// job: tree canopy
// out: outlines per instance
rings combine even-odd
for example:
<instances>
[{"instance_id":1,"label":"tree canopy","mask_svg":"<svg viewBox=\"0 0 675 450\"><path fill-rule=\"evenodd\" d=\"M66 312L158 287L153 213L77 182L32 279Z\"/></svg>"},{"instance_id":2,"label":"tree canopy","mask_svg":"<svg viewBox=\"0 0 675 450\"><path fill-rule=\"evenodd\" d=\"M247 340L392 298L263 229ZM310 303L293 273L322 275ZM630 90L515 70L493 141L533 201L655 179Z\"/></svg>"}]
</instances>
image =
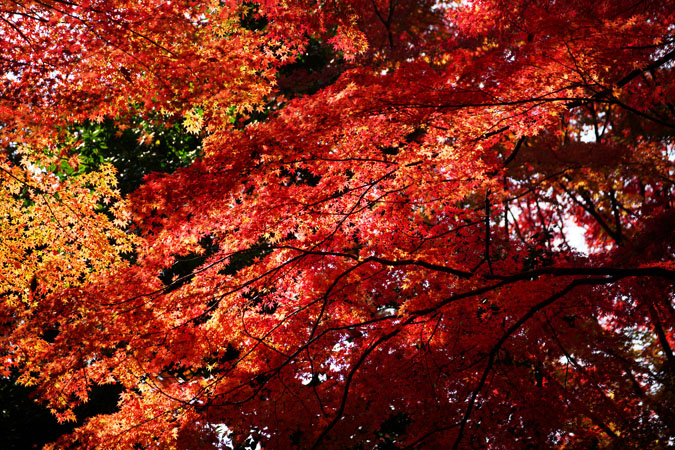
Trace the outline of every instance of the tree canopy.
<instances>
[{"instance_id":1,"label":"tree canopy","mask_svg":"<svg viewBox=\"0 0 675 450\"><path fill-rule=\"evenodd\" d=\"M0 330L1 376L17 376L60 421L72 421L96 386L114 386L120 397L116 408L89 418L47 448L227 448L259 444L266 448L560 448L655 449L675 445L675 292L675 140L675 2L667 0L516 0L512 1L352 0L167 1L29 0L0 5L0 141Z\"/></svg>"}]
</instances>

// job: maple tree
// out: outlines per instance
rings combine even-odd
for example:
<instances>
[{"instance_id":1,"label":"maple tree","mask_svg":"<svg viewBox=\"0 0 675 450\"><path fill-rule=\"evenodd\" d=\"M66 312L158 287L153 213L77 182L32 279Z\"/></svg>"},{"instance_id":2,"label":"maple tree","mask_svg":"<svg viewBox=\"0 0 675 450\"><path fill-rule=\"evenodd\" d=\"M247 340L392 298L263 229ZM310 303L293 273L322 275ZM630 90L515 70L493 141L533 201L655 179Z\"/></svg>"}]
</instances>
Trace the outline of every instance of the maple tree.
<instances>
[{"instance_id":1,"label":"maple tree","mask_svg":"<svg viewBox=\"0 0 675 450\"><path fill-rule=\"evenodd\" d=\"M673 77L675 5L670 1L480 1L458 2L376 0L312 1L30 1L3 4L0 14L3 46L0 115L3 139L0 274L3 370L35 390L61 421L71 420L96 384L121 387L117 411L95 416L53 444L53 448L212 448L256 442L270 448L657 448L673 445L675 406L674 209L673 198L675 106ZM178 123L203 139L198 160L171 173L153 173L126 197L117 192L114 168L87 160L96 141L83 135L95 122L123 134L141 121L170 129ZM151 148L156 136L147 130L137 143Z\"/></svg>"}]
</instances>

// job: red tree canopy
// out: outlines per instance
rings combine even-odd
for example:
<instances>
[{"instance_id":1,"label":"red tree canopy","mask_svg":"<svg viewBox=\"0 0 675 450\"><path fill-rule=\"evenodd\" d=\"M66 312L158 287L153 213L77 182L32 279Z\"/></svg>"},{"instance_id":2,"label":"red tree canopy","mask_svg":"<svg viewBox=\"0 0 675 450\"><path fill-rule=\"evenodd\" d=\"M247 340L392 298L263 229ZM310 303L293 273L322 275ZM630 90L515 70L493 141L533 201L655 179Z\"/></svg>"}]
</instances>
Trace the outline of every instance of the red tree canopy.
<instances>
[{"instance_id":1,"label":"red tree canopy","mask_svg":"<svg viewBox=\"0 0 675 450\"><path fill-rule=\"evenodd\" d=\"M267 448L661 448L674 444L675 428L674 192L675 4L671 1L479 1L455 2L378 0L282 1L44 1L6 2L0 10L3 73L0 112L5 153L2 170L0 309L5 370L14 370L63 421L97 383L122 385L118 412L94 417L55 444L55 448L216 448L254 436ZM121 129L138 116L168 124L179 120L204 138L202 158L171 174L155 174L125 200L116 193L110 167L86 176L56 177L48 168L65 160L76 167L78 138L68 126L88 120L114 120Z\"/></svg>"}]
</instances>

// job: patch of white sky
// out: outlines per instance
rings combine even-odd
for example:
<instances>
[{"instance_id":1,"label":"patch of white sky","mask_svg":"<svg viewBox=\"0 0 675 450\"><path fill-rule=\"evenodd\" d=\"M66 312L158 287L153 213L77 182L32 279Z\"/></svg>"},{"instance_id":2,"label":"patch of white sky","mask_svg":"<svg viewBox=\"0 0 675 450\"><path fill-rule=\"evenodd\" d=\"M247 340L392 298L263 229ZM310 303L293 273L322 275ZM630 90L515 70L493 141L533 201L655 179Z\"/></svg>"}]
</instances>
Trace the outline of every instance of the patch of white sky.
<instances>
[{"instance_id":1,"label":"patch of white sky","mask_svg":"<svg viewBox=\"0 0 675 450\"><path fill-rule=\"evenodd\" d=\"M218 423L209 425L215 430L217 438L217 442L215 444L217 449L234 449L233 434L231 430L226 424L222 423ZM262 448L260 442L257 442L253 450L261 450ZM253 443L253 437L249 436L247 440L250 441L247 443Z\"/></svg>"},{"instance_id":2,"label":"patch of white sky","mask_svg":"<svg viewBox=\"0 0 675 450\"><path fill-rule=\"evenodd\" d=\"M570 218L567 218L564 223L564 227L563 232L568 245L574 250L578 252L586 255L591 252L585 237L585 229L576 224L574 220ZM562 242L557 243L561 244Z\"/></svg>"},{"instance_id":3,"label":"patch of white sky","mask_svg":"<svg viewBox=\"0 0 675 450\"><path fill-rule=\"evenodd\" d=\"M588 255L592 252L585 237L586 229L577 224L573 217L564 217L562 223L562 229L558 230L564 238L559 237L554 239L552 243L554 247L561 248L567 245L572 250L584 255ZM517 220L524 211L514 204L510 204L508 213L509 215L509 221ZM565 200L558 195L557 201L562 204ZM548 193L553 194L552 191Z\"/></svg>"}]
</instances>

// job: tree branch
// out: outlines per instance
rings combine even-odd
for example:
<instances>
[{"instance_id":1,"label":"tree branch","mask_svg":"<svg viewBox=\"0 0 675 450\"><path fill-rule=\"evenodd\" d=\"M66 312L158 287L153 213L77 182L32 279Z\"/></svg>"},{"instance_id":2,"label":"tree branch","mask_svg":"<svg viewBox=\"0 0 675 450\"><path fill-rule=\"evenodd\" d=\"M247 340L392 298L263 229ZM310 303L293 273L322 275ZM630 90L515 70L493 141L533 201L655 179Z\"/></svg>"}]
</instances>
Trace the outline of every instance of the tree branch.
<instances>
[{"instance_id":1,"label":"tree branch","mask_svg":"<svg viewBox=\"0 0 675 450\"><path fill-rule=\"evenodd\" d=\"M477 398L486 383L488 375L492 368L496 357L499 351L504 344L520 327L537 313L537 312L550 305L577 287L583 285L605 284L609 281L605 278L589 278L591 279L575 280L570 283L562 290L534 306L516 322L510 326L499 341L494 345L489 354L488 361L477 386L473 391L461 422L457 437L452 448L457 450L463 437L464 431L469 420Z\"/></svg>"}]
</instances>

